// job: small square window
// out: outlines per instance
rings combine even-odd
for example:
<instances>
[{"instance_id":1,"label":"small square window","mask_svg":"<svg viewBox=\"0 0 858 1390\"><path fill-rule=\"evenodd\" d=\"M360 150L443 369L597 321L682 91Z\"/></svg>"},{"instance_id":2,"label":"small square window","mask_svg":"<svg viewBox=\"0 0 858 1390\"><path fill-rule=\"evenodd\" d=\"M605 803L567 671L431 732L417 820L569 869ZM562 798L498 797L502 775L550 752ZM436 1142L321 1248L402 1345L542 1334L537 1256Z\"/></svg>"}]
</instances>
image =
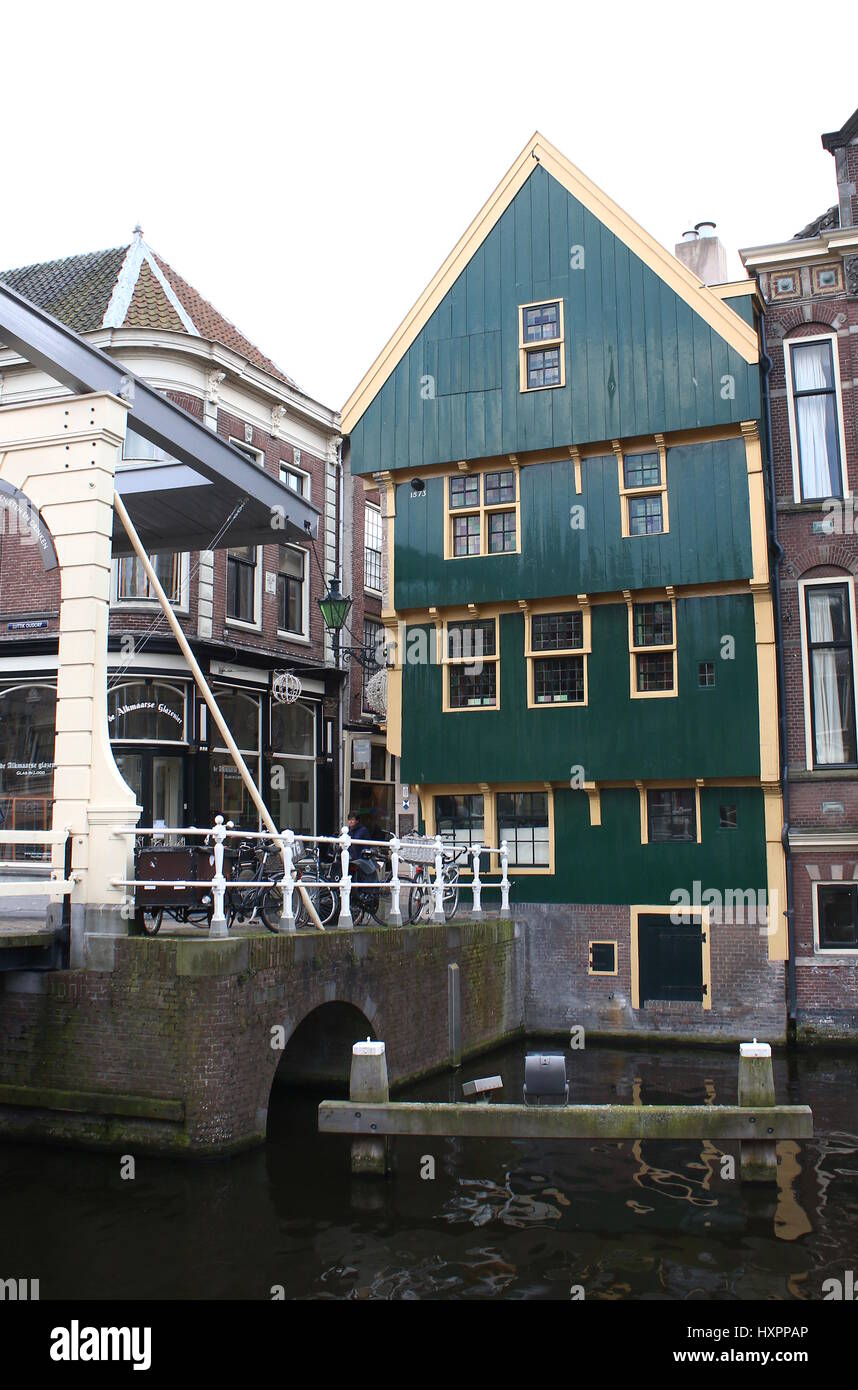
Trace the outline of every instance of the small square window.
<instances>
[{"instance_id":1,"label":"small square window","mask_svg":"<svg viewBox=\"0 0 858 1390\"><path fill-rule=\"evenodd\" d=\"M559 300L525 308L522 312L522 322L523 340L527 343L561 338L560 313Z\"/></svg>"},{"instance_id":2,"label":"small square window","mask_svg":"<svg viewBox=\"0 0 858 1390\"><path fill-rule=\"evenodd\" d=\"M559 657L534 661L534 698L537 703L584 703L584 674L583 657Z\"/></svg>"},{"instance_id":3,"label":"small square window","mask_svg":"<svg viewBox=\"0 0 858 1390\"><path fill-rule=\"evenodd\" d=\"M691 842L697 839L696 798L694 789L670 789L666 790L648 790L647 795L648 838L651 843L668 842Z\"/></svg>"},{"instance_id":4,"label":"small square window","mask_svg":"<svg viewBox=\"0 0 858 1390\"><path fill-rule=\"evenodd\" d=\"M629 532L631 536L663 533L664 528L663 523L662 498L660 494L655 496L632 497L628 498L629 518Z\"/></svg>"},{"instance_id":5,"label":"small square window","mask_svg":"<svg viewBox=\"0 0 858 1390\"><path fill-rule=\"evenodd\" d=\"M613 941L590 941L589 946L589 973L595 975L617 975L617 943Z\"/></svg>"},{"instance_id":6,"label":"small square window","mask_svg":"<svg viewBox=\"0 0 858 1390\"><path fill-rule=\"evenodd\" d=\"M512 469L499 472L485 473L485 505L490 506L515 501L516 493L515 473Z\"/></svg>"},{"instance_id":7,"label":"small square window","mask_svg":"<svg viewBox=\"0 0 858 1390\"><path fill-rule=\"evenodd\" d=\"M820 884L818 888L818 945L821 950L858 950L858 890L854 884L830 885Z\"/></svg>"},{"instance_id":8,"label":"small square window","mask_svg":"<svg viewBox=\"0 0 858 1390\"><path fill-rule=\"evenodd\" d=\"M715 686L715 667L714 662L709 661L699 662L698 671L698 684L699 688L711 688Z\"/></svg>"},{"instance_id":9,"label":"small square window","mask_svg":"<svg viewBox=\"0 0 858 1390\"><path fill-rule=\"evenodd\" d=\"M719 809L719 828L730 830L737 828L737 808L735 804L722 804Z\"/></svg>"},{"instance_id":10,"label":"small square window","mask_svg":"<svg viewBox=\"0 0 858 1390\"><path fill-rule=\"evenodd\" d=\"M514 510L507 512L491 512L488 517L488 547L489 553L514 552L516 548L516 514Z\"/></svg>"},{"instance_id":11,"label":"small square window","mask_svg":"<svg viewBox=\"0 0 858 1390\"><path fill-rule=\"evenodd\" d=\"M624 467L625 487L630 488L639 488L651 486L657 487L661 485L661 467L659 454L655 451L643 454L624 457Z\"/></svg>"},{"instance_id":12,"label":"small square window","mask_svg":"<svg viewBox=\"0 0 858 1390\"><path fill-rule=\"evenodd\" d=\"M528 389L560 385L560 351L558 347L549 349L527 352L527 385Z\"/></svg>"},{"instance_id":13,"label":"small square window","mask_svg":"<svg viewBox=\"0 0 858 1390\"><path fill-rule=\"evenodd\" d=\"M639 692L656 692L674 690L673 653L659 653L661 654L637 655L637 688Z\"/></svg>"},{"instance_id":14,"label":"small square window","mask_svg":"<svg viewBox=\"0 0 858 1390\"><path fill-rule=\"evenodd\" d=\"M450 478L450 509L456 509L478 507L480 502L479 489L480 481L477 475Z\"/></svg>"}]
</instances>

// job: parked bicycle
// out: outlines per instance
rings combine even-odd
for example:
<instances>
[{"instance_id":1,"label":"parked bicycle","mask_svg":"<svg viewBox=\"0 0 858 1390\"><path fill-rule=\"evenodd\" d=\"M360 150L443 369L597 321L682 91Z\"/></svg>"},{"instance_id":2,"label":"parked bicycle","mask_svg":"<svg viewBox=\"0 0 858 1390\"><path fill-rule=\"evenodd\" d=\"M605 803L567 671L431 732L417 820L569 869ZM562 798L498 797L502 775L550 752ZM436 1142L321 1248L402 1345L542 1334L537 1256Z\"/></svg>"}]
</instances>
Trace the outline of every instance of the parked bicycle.
<instances>
[{"instance_id":1,"label":"parked bicycle","mask_svg":"<svg viewBox=\"0 0 858 1390\"><path fill-rule=\"evenodd\" d=\"M417 863L414 870L413 885L409 892L408 913L409 923L430 922L434 906L433 880L429 873L434 867L434 863ZM457 849L443 851L444 859L441 871L443 886L442 902L445 919L449 920L455 915L459 900L459 860L468 854L468 848L464 846Z\"/></svg>"}]
</instances>

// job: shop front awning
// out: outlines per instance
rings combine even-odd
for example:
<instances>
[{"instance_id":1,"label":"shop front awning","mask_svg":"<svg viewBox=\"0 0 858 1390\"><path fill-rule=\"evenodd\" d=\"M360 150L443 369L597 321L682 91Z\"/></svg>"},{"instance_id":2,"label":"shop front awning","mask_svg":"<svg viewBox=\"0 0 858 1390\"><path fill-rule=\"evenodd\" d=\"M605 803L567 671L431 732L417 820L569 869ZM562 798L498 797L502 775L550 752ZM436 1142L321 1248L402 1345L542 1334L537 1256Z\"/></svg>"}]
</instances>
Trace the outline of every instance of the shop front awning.
<instances>
[{"instance_id":1,"label":"shop front awning","mask_svg":"<svg viewBox=\"0 0 858 1390\"><path fill-rule=\"evenodd\" d=\"M0 282L0 341L16 349L25 359L76 394L108 392L128 402L128 422L139 435L168 454L171 462L119 466L115 485L148 552L219 548L276 541L305 541L318 535L319 509L249 459L196 419L86 340ZM118 555L131 553L131 544L121 525L114 524L114 552Z\"/></svg>"}]
</instances>

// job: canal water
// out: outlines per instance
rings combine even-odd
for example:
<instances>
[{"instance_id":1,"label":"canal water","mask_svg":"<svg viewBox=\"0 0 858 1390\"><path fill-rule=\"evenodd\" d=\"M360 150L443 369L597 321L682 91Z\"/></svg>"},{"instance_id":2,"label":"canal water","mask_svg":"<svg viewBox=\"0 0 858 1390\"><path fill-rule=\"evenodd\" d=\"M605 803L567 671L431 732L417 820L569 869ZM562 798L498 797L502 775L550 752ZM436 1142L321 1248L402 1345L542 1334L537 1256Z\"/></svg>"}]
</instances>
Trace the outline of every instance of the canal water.
<instances>
[{"instance_id":1,"label":"canal water","mask_svg":"<svg viewBox=\"0 0 858 1390\"><path fill-rule=\"evenodd\" d=\"M4 1277L39 1278L41 1299L269 1299L278 1285L288 1299L569 1299L575 1287L588 1299L819 1300L824 1280L858 1268L858 1053L820 1052L774 1058L778 1101L812 1105L816 1132L813 1141L781 1143L778 1186L758 1189L731 1178L721 1153L738 1158L738 1145L703 1142L536 1142L511 1140L397 1140L395 1177L385 1181L350 1178L348 1138L317 1136L315 1125L320 1092L274 1089L267 1147L229 1160L183 1163L137 1155L135 1180L121 1180L119 1156L31 1146L0 1145L0 1263ZM736 1103L737 1050L588 1048L567 1054L571 1100L582 1102ZM400 1099L460 1100L462 1080L498 1072L504 1079L503 1101L520 1100L526 1051L541 1049L531 1038L468 1062L459 1073L438 1076L396 1094Z\"/></svg>"}]
</instances>

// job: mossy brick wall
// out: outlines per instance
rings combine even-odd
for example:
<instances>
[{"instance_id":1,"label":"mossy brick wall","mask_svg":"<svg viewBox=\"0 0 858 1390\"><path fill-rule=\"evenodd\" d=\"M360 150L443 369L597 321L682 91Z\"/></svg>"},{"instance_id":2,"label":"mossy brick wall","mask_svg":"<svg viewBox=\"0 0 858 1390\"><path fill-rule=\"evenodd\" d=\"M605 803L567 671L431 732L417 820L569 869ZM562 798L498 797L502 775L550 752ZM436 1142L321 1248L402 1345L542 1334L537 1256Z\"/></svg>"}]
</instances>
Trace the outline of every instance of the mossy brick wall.
<instances>
[{"instance_id":1,"label":"mossy brick wall","mask_svg":"<svg viewBox=\"0 0 858 1390\"><path fill-rule=\"evenodd\" d=\"M567 907L533 904L516 908L516 918L524 925L525 955L524 1009L528 1033L567 1033L574 1024L596 1034L651 1037L655 1035L697 1041L784 1040L786 1024L784 963L768 961L767 940L757 925L713 921L710 930L711 1010L699 1004L676 1001L650 1001L637 1010L631 1004L630 907L607 904ZM594 940L617 941L617 976L588 974L589 943Z\"/></svg>"},{"instance_id":2,"label":"mossy brick wall","mask_svg":"<svg viewBox=\"0 0 858 1390\"><path fill-rule=\"evenodd\" d=\"M11 1136L54 1139L114 1147L141 1145L168 1152L227 1152L264 1139L270 1090L283 1052L271 1046L273 1028L282 1026L287 1041L312 1011L335 1001L352 1005L364 1018L352 1041L369 1034L386 1041L391 1084L443 1067L448 1059L448 964L459 965L464 1052L478 1051L519 1030L523 1024L521 942L514 922L486 922L385 931L248 937L231 940L117 938L112 941L113 969L6 975L0 995L0 1084L30 1087L33 1102L43 1089L183 1100L186 1114L182 1126L151 1119L65 1113L39 1106L0 1105L0 1132Z\"/></svg>"}]
</instances>

